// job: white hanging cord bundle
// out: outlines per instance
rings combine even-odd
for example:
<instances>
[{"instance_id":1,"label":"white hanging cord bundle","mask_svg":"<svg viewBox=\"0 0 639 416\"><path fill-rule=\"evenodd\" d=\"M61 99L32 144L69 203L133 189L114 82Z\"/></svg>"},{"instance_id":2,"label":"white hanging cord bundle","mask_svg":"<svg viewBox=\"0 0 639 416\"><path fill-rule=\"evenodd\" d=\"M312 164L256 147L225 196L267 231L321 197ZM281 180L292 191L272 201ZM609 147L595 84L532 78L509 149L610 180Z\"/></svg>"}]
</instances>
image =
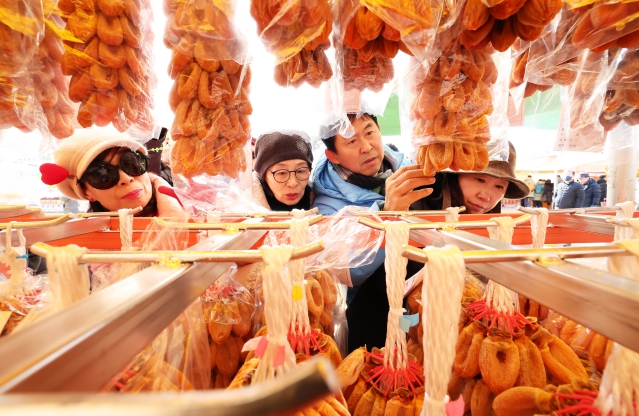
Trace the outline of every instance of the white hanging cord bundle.
<instances>
[{"instance_id":1,"label":"white hanging cord bundle","mask_svg":"<svg viewBox=\"0 0 639 416\"><path fill-rule=\"evenodd\" d=\"M615 343L606 364L598 395L594 403L595 407L599 409L602 415L625 416L639 416L639 354L621 345ZM636 234L637 226L636 220L631 220L634 212L634 203L630 202L618 204L622 209L617 212L617 217L623 218L631 227L615 226L615 243L629 251L635 256L611 256L608 260L609 272L634 280L639 280L637 273L637 268L639 264L639 240L629 240Z\"/></svg>"},{"instance_id":2,"label":"white hanging cord bundle","mask_svg":"<svg viewBox=\"0 0 639 416\"><path fill-rule=\"evenodd\" d=\"M630 201L625 202L616 204L616 206L621 208L616 212L616 218L625 220L633 218L634 210L635 206L634 202ZM628 227L619 226L615 225L614 241L627 240L632 238L633 234L632 228Z\"/></svg>"},{"instance_id":3,"label":"white hanging cord bundle","mask_svg":"<svg viewBox=\"0 0 639 416\"><path fill-rule=\"evenodd\" d=\"M428 416L447 416L446 404L449 400L447 389L455 354L458 335L458 323L461 310L461 299L465 282L465 266L462 252L456 246L446 246L442 248L428 247L423 249L427 253L428 261L423 270L422 303L423 315L422 313L425 387L424 405L421 415Z\"/></svg>"},{"instance_id":4,"label":"white hanging cord bundle","mask_svg":"<svg viewBox=\"0 0 639 416\"><path fill-rule=\"evenodd\" d=\"M446 222L458 222L459 220L459 215L460 207L450 207L446 209L447 213L445 216Z\"/></svg>"},{"instance_id":5,"label":"white hanging cord bundle","mask_svg":"<svg viewBox=\"0 0 639 416\"><path fill-rule=\"evenodd\" d=\"M19 247L12 247L12 223L8 223L6 230L5 251L0 261L9 267L10 278L6 281L0 283L0 298L11 296L21 296L23 289L23 283L26 278L26 269L27 265L26 252L26 240L21 229L16 229L19 239Z\"/></svg>"},{"instance_id":6,"label":"white hanging cord bundle","mask_svg":"<svg viewBox=\"0 0 639 416\"><path fill-rule=\"evenodd\" d=\"M16 330L20 329L29 324L69 306L89 296L90 286L89 272L87 265L80 265L79 261L86 252L86 248L82 248L76 245L68 245L68 246L52 248L47 254L48 282L49 290L48 299L43 298L42 308L32 310L20 323Z\"/></svg>"},{"instance_id":7,"label":"white hanging cord bundle","mask_svg":"<svg viewBox=\"0 0 639 416\"><path fill-rule=\"evenodd\" d=\"M384 221L386 242L385 251L385 265L387 292L390 309L387 324L387 332L384 355L384 367L393 370L402 370L406 368L408 358L407 351L406 335L399 326L399 321L405 311L402 307L406 273L408 259L402 256L404 244L409 244L409 223L402 221Z\"/></svg>"},{"instance_id":8,"label":"white hanging cord bundle","mask_svg":"<svg viewBox=\"0 0 639 416\"><path fill-rule=\"evenodd\" d=\"M131 209L118 209L120 235L122 251L129 251L133 249L133 212L137 212L137 210Z\"/></svg>"},{"instance_id":9,"label":"white hanging cord bundle","mask_svg":"<svg viewBox=\"0 0 639 416\"><path fill-rule=\"evenodd\" d=\"M292 280L293 305L292 310L291 331L294 338L303 338L309 335L310 331L310 324L308 314L308 308L304 283L304 272L306 264L306 259L302 258L297 260L291 260L288 267ZM298 248L306 244L308 239L309 220L304 218L306 214L304 210L292 210L293 218L290 222L290 233L292 246ZM292 347L297 348L295 344Z\"/></svg>"},{"instance_id":10,"label":"white hanging cord bundle","mask_svg":"<svg viewBox=\"0 0 639 416\"><path fill-rule=\"evenodd\" d=\"M268 333L260 342L265 344L263 352L255 354L261 357L251 382L253 384L265 381L286 373L296 366L295 356L288 342L288 329L291 321L292 301L292 284L287 265L293 253L293 247L289 245L284 245L275 247L265 246L259 247L264 261L263 274L264 313Z\"/></svg>"},{"instance_id":11,"label":"white hanging cord bundle","mask_svg":"<svg viewBox=\"0 0 639 416\"><path fill-rule=\"evenodd\" d=\"M545 241L547 229L549 214L547 208L535 208L537 215L532 215L531 220L532 244L535 249L543 248Z\"/></svg>"},{"instance_id":12,"label":"white hanging cord bundle","mask_svg":"<svg viewBox=\"0 0 639 416\"><path fill-rule=\"evenodd\" d=\"M623 416L635 416L639 415L639 376L639 354L627 348L615 343L606 364L595 405L600 411L602 415Z\"/></svg>"},{"instance_id":13,"label":"white hanging cord bundle","mask_svg":"<svg viewBox=\"0 0 639 416\"><path fill-rule=\"evenodd\" d=\"M518 308L518 297L514 292L490 280L486 287L486 304L491 305L496 312L503 314L512 315ZM511 217L497 217L490 219L499 225L496 227L489 227L488 231L490 238L500 242L510 244L514 233L515 223Z\"/></svg>"}]
</instances>

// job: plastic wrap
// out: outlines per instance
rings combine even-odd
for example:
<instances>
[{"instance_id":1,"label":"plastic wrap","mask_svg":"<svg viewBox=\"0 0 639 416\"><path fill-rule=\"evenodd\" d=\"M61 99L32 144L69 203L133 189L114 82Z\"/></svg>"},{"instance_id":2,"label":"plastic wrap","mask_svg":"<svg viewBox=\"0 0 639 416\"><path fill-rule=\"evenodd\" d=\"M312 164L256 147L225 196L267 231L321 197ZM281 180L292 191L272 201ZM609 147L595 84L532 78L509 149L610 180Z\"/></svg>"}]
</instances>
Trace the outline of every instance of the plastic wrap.
<instances>
[{"instance_id":1,"label":"plastic wrap","mask_svg":"<svg viewBox=\"0 0 639 416\"><path fill-rule=\"evenodd\" d=\"M239 172L245 172L247 165L244 146L250 139L250 124L248 116L253 113L249 99L251 72L247 62L245 42L234 22L238 18L233 2L215 3L196 0L185 1L167 0L164 5L168 20L164 35L164 44L173 51L168 70L170 77L175 80L169 96L169 104L175 115L171 132L172 139L177 141L172 145L171 164L173 174L190 178L201 175L215 176L220 174L236 179Z\"/></svg>"},{"instance_id":2,"label":"plastic wrap","mask_svg":"<svg viewBox=\"0 0 639 416\"><path fill-rule=\"evenodd\" d=\"M156 80L153 67L152 45L154 36L151 25L153 20L150 0L73 2L74 8L66 1L60 8L66 12L67 27L74 37L66 39L65 50L62 60L62 74L71 76L69 87L69 99L80 104L77 114L77 122L83 127L112 125L120 132L128 131L131 135L149 138L153 130L154 122L150 112L153 106L152 92L155 88Z\"/></svg>"},{"instance_id":3,"label":"plastic wrap","mask_svg":"<svg viewBox=\"0 0 639 416\"><path fill-rule=\"evenodd\" d=\"M276 57L276 64L274 78L277 84L284 87L291 86L296 88L305 82L316 88L323 82L332 78L333 72L325 52L330 46L329 37L332 31L332 14L331 3L327 0L314 0L310 1L296 0L251 0L251 14L257 24L257 31L264 46Z\"/></svg>"},{"instance_id":4,"label":"plastic wrap","mask_svg":"<svg viewBox=\"0 0 639 416\"><path fill-rule=\"evenodd\" d=\"M72 245L61 247L54 247L47 255L48 278L43 286L40 301L19 324L14 330L19 330L33 323L53 314L89 296L90 292L89 271L86 265L77 263L87 249Z\"/></svg>"},{"instance_id":5,"label":"plastic wrap","mask_svg":"<svg viewBox=\"0 0 639 416\"><path fill-rule=\"evenodd\" d=\"M13 248L12 243L13 231L10 224L5 233L5 250L0 259L8 267L7 276L0 272L0 327L0 335L8 335L16 328L33 307L39 303L41 299L42 288L46 280L46 276L33 276L31 270L27 269L26 248L26 240L20 229L17 230L19 241L19 246ZM7 321L1 321L4 314Z\"/></svg>"},{"instance_id":6,"label":"plastic wrap","mask_svg":"<svg viewBox=\"0 0 639 416\"><path fill-rule=\"evenodd\" d=\"M460 33L458 24L442 33L436 42L440 52L435 53L430 65L416 62L409 75L410 80L405 90L405 100L411 104L407 115L413 123L412 143L417 150L417 161L424 169L424 173L429 176L444 169L481 171L488 165L489 155L487 144L492 139L488 116L494 113L492 88L498 79L497 65L487 52L468 49L459 43L456 34ZM507 101L504 105L504 117L507 105ZM498 158L503 161L503 155L499 154Z\"/></svg>"},{"instance_id":7,"label":"plastic wrap","mask_svg":"<svg viewBox=\"0 0 639 416\"><path fill-rule=\"evenodd\" d=\"M4 9L8 18L1 23L0 48L0 128L16 127L26 132L38 129L46 137L53 136L60 139L70 136L74 131L74 116L77 111L68 98L69 78L62 73L61 66L64 50L63 40L68 39L70 33L63 30L66 24L53 4L28 1L15 1L8 9ZM0 10L6 6L0 6Z\"/></svg>"},{"instance_id":8,"label":"plastic wrap","mask_svg":"<svg viewBox=\"0 0 639 416\"><path fill-rule=\"evenodd\" d=\"M607 84L603 108L599 120L605 131L609 131L615 128L622 121L631 126L639 124L639 82L636 81L636 77L639 73L639 50L635 49L617 51L617 55L622 59L615 59L618 63L611 78ZM610 54L614 53L614 48L607 51ZM610 70L614 70L611 66Z\"/></svg>"},{"instance_id":9,"label":"plastic wrap","mask_svg":"<svg viewBox=\"0 0 639 416\"><path fill-rule=\"evenodd\" d=\"M209 363L210 359L206 329L203 323L201 303L199 299L193 303L175 320L155 338L151 344L135 357L125 370L106 386L104 390L132 393L151 391L167 391L165 392L205 389L209 387L210 379Z\"/></svg>"},{"instance_id":10,"label":"plastic wrap","mask_svg":"<svg viewBox=\"0 0 639 416\"><path fill-rule=\"evenodd\" d=\"M206 322L204 318L202 304L199 298L190 305L170 324L114 378L104 389L125 392L156 391L177 391L209 388L211 381L211 359ZM186 249L188 244L188 231L180 228L167 227L151 222L146 231L134 245L144 251L173 251ZM137 263L121 263L110 267L112 276L106 283L112 283L125 278L151 265ZM172 219L184 222L187 217Z\"/></svg>"},{"instance_id":11,"label":"plastic wrap","mask_svg":"<svg viewBox=\"0 0 639 416\"><path fill-rule=\"evenodd\" d=\"M580 17L576 26L572 42L576 47L588 49L597 52L602 52L614 46L625 48L631 48L639 45L639 4L631 1L612 1L608 0L602 1L571 1L567 2Z\"/></svg>"},{"instance_id":12,"label":"plastic wrap","mask_svg":"<svg viewBox=\"0 0 639 416\"><path fill-rule=\"evenodd\" d=\"M233 277L238 269L234 265L201 295L204 319L207 324L210 339L211 371L211 388L227 388L246 358L246 353L242 352L244 342L253 336L252 321L256 306L253 298L247 289L241 286Z\"/></svg>"},{"instance_id":13,"label":"plastic wrap","mask_svg":"<svg viewBox=\"0 0 639 416\"><path fill-rule=\"evenodd\" d=\"M513 1L508 0L487 2L480 0L468 0L463 11L463 23L464 29L461 35L461 43L469 48L478 50L483 49L490 44L497 51L505 51L519 38L525 41L531 41L536 39L543 33L544 27L550 23L558 12L562 9L563 0L535 0Z\"/></svg>"}]
</instances>

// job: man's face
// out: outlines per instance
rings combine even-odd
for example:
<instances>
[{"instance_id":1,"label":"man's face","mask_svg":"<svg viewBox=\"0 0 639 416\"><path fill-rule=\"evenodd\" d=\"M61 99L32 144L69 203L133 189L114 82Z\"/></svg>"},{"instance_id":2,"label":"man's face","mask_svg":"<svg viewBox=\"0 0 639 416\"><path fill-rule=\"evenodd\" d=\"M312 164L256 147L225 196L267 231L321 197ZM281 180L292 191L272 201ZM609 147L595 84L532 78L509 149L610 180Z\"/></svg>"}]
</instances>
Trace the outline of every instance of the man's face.
<instances>
[{"instance_id":1,"label":"man's face","mask_svg":"<svg viewBox=\"0 0 639 416\"><path fill-rule=\"evenodd\" d=\"M570 171L565 171L563 175L563 179L567 181L574 179L574 172Z\"/></svg>"},{"instance_id":2,"label":"man's face","mask_svg":"<svg viewBox=\"0 0 639 416\"><path fill-rule=\"evenodd\" d=\"M384 153L381 133L377 124L370 118L365 116L355 120L352 124L356 134L349 138L345 138L340 135L336 135L335 146L337 153L331 151L327 149L326 152L327 157L332 163L341 165L352 172L368 176L374 176L379 170L383 161Z\"/></svg>"},{"instance_id":3,"label":"man's face","mask_svg":"<svg viewBox=\"0 0 639 416\"><path fill-rule=\"evenodd\" d=\"M581 176L580 181L582 184L586 184L588 182L589 178L590 177L582 177Z\"/></svg>"}]
</instances>

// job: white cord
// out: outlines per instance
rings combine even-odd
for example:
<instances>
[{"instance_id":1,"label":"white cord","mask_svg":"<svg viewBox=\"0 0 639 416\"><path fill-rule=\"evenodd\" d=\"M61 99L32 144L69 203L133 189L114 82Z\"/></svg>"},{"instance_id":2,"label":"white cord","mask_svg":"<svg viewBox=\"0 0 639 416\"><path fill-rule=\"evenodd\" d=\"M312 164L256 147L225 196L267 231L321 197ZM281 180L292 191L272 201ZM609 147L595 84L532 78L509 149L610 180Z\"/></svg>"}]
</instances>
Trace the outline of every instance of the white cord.
<instances>
[{"instance_id":1,"label":"white cord","mask_svg":"<svg viewBox=\"0 0 639 416\"><path fill-rule=\"evenodd\" d=\"M621 208L616 213L616 218L621 219L629 219L633 218L634 210L635 206L634 202L630 201L625 202L616 204L616 206ZM619 226L615 225L614 241L627 240L632 238L633 230L629 227Z\"/></svg>"},{"instance_id":2,"label":"white cord","mask_svg":"<svg viewBox=\"0 0 639 416\"><path fill-rule=\"evenodd\" d=\"M297 297L293 297L292 310L292 317L291 322L293 335L301 336L305 336L309 334L310 330L310 324L308 314L308 308L304 283L304 274L306 263L306 259L302 258L297 260L291 260L288 267L291 275L293 287L293 293L297 293ZM290 232L292 246L298 248L304 246L308 241L309 219L304 219L306 211L300 210L293 210L293 218L290 222Z\"/></svg>"},{"instance_id":3,"label":"white cord","mask_svg":"<svg viewBox=\"0 0 639 416\"><path fill-rule=\"evenodd\" d=\"M637 416L639 413L639 409L635 409L633 403L639 402L639 354L620 345L615 343L606 364L597 398L594 404L600 410L602 415L625 416Z\"/></svg>"},{"instance_id":4,"label":"white cord","mask_svg":"<svg viewBox=\"0 0 639 416\"><path fill-rule=\"evenodd\" d=\"M519 309L518 304L518 297L516 293L493 281L489 280L485 291L486 295L486 304L490 306L492 302L493 309L499 313L503 313L511 315L514 311ZM515 223L512 217L507 216L493 218L489 219L497 223L497 227L488 227L489 237L500 242L510 244L514 233Z\"/></svg>"},{"instance_id":5,"label":"white cord","mask_svg":"<svg viewBox=\"0 0 639 416\"><path fill-rule=\"evenodd\" d=\"M409 243L409 223L402 221L384 221L386 242L385 251L385 265L387 293L390 308L387 323L387 332L384 355L384 366L392 370L405 370L407 363L407 354L406 335L399 326L399 320L405 311L402 306L407 264L408 259L402 256L403 245Z\"/></svg>"},{"instance_id":6,"label":"white cord","mask_svg":"<svg viewBox=\"0 0 639 416\"><path fill-rule=\"evenodd\" d=\"M50 297L47 302L43 300L44 304L40 305L42 309L32 309L16 328L18 330L46 316L50 315L75 303L80 300L89 296L90 286L88 266L79 264L80 259L86 252L86 248L80 247L76 245L68 245L63 247L55 247L50 250L47 255L48 285L50 292Z\"/></svg>"},{"instance_id":7,"label":"white cord","mask_svg":"<svg viewBox=\"0 0 639 416\"><path fill-rule=\"evenodd\" d=\"M531 228L532 236L533 248L538 249L544 247L549 215L547 208L534 208L538 215L532 215L531 220Z\"/></svg>"},{"instance_id":8,"label":"white cord","mask_svg":"<svg viewBox=\"0 0 639 416\"><path fill-rule=\"evenodd\" d=\"M606 364L606 368L601 381L599 393L594 404L600 411L602 415L625 416L639 416L639 410L634 408L635 403L639 402L639 354L615 343ZM629 240L636 232L637 220L631 220L634 212L634 205L631 201L618 204L622 209L617 212L617 217L622 218L632 226L628 227L615 226L615 242L635 255L633 256L612 256L608 258L609 272L634 280L639 280L636 273L639 262L639 240ZM625 241L618 241L621 237Z\"/></svg>"},{"instance_id":9,"label":"white cord","mask_svg":"<svg viewBox=\"0 0 639 416\"><path fill-rule=\"evenodd\" d=\"M118 212L119 219L120 237L121 241L122 251L129 251L133 249L133 209L119 209Z\"/></svg>"},{"instance_id":10,"label":"white cord","mask_svg":"<svg viewBox=\"0 0 639 416\"><path fill-rule=\"evenodd\" d=\"M268 332L266 336L268 343L254 374L251 381L253 385L286 373L296 366L295 355L290 346L287 338L288 330L291 320L292 284L287 265L293 253L293 247L289 245L273 246L261 246L260 251L264 260L263 275L264 314ZM275 367L275 362L278 352L284 350L284 360L282 365Z\"/></svg>"},{"instance_id":11,"label":"white cord","mask_svg":"<svg viewBox=\"0 0 639 416\"><path fill-rule=\"evenodd\" d=\"M448 245L442 248L430 247L423 248L429 259L423 270L422 303L423 348L424 354L425 384L425 397L422 415L431 416L446 416L446 410L445 406L449 399L447 395L447 388L455 355L455 351L458 335L458 322L461 311L461 299L465 282L465 265L462 252L455 246Z\"/></svg>"},{"instance_id":12,"label":"white cord","mask_svg":"<svg viewBox=\"0 0 639 416\"><path fill-rule=\"evenodd\" d=\"M447 213L445 216L446 222L458 222L459 220L459 215L460 207L450 207L446 209Z\"/></svg>"},{"instance_id":13,"label":"white cord","mask_svg":"<svg viewBox=\"0 0 639 416\"><path fill-rule=\"evenodd\" d=\"M19 247L12 247L12 222L9 222L6 229L5 251L3 255L0 259L1 262L6 264L9 268L10 279L0 283L0 298L21 296L23 292L23 283L26 278L27 259L23 258L17 258L26 255L26 240L21 229L16 229L19 239Z\"/></svg>"}]
</instances>

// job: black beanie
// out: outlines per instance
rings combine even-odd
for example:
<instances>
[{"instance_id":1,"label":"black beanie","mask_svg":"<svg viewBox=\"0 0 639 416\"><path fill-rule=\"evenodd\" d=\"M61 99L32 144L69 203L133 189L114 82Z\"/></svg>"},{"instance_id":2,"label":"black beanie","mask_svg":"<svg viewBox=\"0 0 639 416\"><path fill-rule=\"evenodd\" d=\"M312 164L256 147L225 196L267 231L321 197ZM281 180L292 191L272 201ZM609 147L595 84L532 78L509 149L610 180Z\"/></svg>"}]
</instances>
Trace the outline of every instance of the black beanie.
<instances>
[{"instance_id":1,"label":"black beanie","mask_svg":"<svg viewBox=\"0 0 639 416\"><path fill-rule=\"evenodd\" d=\"M268 168L280 162L288 160L299 159L306 161L310 169L313 159L312 151L310 143L300 136L296 134L286 134L278 132L266 134L259 137L255 146L255 160L254 169L258 174L261 180L265 182L265 176Z\"/></svg>"}]
</instances>

